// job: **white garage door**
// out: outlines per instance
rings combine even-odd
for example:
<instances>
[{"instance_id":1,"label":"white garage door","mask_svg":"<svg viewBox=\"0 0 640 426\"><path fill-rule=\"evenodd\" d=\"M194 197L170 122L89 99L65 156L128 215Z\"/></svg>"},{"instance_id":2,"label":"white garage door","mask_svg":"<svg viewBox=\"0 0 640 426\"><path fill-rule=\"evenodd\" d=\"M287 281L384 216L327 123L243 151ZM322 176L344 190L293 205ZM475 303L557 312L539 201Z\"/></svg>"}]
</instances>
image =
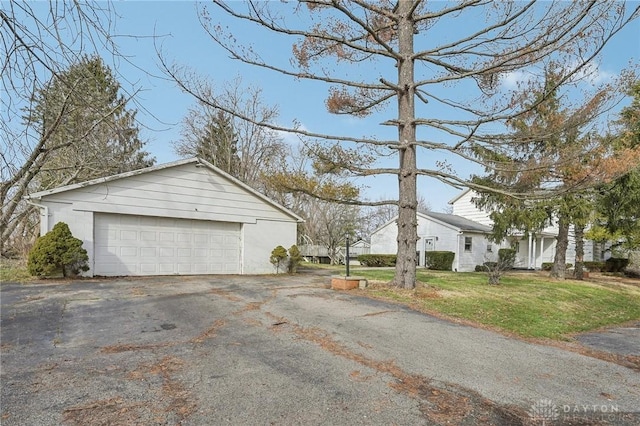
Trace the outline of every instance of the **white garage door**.
<instances>
[{"instance_id":1,"label":"white garage door","mask_svg":"<svg viewBox=\"0 0 640 426\"><path fill-rule=\"evenodd\" d=\"M240 224L234 223L111 214L95 214L95 258L94 275L105 276L136 275L209 274L235 274L240 272Z\"/></svg>"}]
</instances>

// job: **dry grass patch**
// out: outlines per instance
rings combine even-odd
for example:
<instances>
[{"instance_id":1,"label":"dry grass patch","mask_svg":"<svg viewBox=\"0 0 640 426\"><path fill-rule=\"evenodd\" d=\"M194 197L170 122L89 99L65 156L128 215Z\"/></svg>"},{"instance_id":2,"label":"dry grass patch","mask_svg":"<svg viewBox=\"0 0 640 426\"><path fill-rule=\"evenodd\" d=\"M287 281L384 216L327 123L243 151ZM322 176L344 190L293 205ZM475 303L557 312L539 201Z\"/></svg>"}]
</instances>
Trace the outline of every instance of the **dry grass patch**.
<instances>
[{"instance_id":1,"label":"dry grass patch","mask_svg":"<svg viewBox=\"0 0 640 426\"><path fill-rule=\"evenodd\" d=\"M63 411L63 423L70 425L77 425L81 426L90 425L104 426L117 425L142 425L142 412L145 404L141 403L126 403L122 397L115 397L107 399L101 400L68 408Z\"/></svg>"},{"instance_id":2,"label":"dry grass patch","mask_svg":"<svg viewBox=\"0 0 640 426\"><path fill-rule=\"evenodd\" d=\"M215 337L220 328L221 328L227 323L222 319L218 319L206 330L199 335L193 338L188 341L189 343L200 344L209 339Z\"/></svg>"},{"instance_id":3,"label":"dry grass patch","mask_svg":"<svg viewBox=\"0 0 640 426\"><path fill-rule=\"evenodd\" d=\"M175 345L177 343L169 342L163 342L161 343L140 345L132 344L119 344L102 347L99 352L109 354L121 353L125 352L145 350L152 350L160 348L164 348Z\"/></svg>"}]
</instances>

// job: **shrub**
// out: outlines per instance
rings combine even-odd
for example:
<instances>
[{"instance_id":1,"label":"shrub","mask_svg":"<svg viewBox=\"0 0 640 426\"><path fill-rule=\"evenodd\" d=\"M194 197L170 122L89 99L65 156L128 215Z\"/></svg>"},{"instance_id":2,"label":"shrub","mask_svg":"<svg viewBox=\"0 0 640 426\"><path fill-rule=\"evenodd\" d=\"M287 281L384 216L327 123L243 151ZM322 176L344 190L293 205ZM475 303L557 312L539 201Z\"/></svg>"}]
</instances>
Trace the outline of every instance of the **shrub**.
<instances>
[{"instance_id":1,"label":"shrub","mask_svg":"<svg viewBox=\"0 0 640 426\"><path fill-rule=\"evenodd\" d=\"M278 273L280 268L287 258L288 258L287 251L284 247L279 245L271 251L270 262L276 267L276 273Z\"/></svg>"},{"instance_id":2,"label":"shrub","mask_svg":"<svg viewBox=\"0 0 640 426\"><path fill-rule=\"evenodd\" d=\"M624 268L623 272L626 277L633 278L640 278L640 267L632 266L627 266L629 267Z\"/></svg>"},{"instance_id":3,"label":"shrub","mask_svg":"<svg viewBox=\"0 0 640 426\"><path fill-rule=\"evenodd\" d=\"M390 267L395 266L396 262L396 255L390 254L362 254L357 257L357 259L363 266L374 267Z\"/></svg>"},{"instance_id":4,"label":"shrub","mask_svg":"<svg viewBox=\"0 0 640 426\"><path fill-rule=\"evenodd\" d=\"M590 271L596 272L600 272L605 270L605 262L597 261L588 261L584 262L584 267L588 269Z\"/></svg>"},{"instance_id":5,"label":"shrub","mask_svg":"<svg viewBox=\"0 0 640 426\"><path fill-rule=\"evenodd\" d=\"M506 270L513 269L515 261L516 255L516 250L511 248L503 248L498 250L498 261L502 266Z\"/></svg>"},{"instance_id":6,"label":"shrub","mask_svg":"<svg viewBox=\"0 0 640 426\"><path fill-rule=\"evenodd\" d=\"M298 247L294 243L289 249L289 258L287 266L288 273L296 273L298 267L302 261L303 258Z\"/></svg>"},{"instance_id":7,"label":"shrub","mask_svg":"<svg viewBox=\"0 0 640 426\"><path fill-rule=\"evenodd\" d=\"M627 267L629 263L629 259L625 258L615 258L611 257L605 261L605 272L621 272Z\"/></svg>"},{"instance_id":8,"label":"shrub","mask_svg":"<svg viewBox=\"0 0 640 426\"><path fill-rule=\"evenodd\" d=\"M88 256L86 251L82 246L82 241L72 236L71 232L67 224L63 222L58 222L50 232L38 238L28 257L28 270L31 275L43 277L51 276L61 272L64 277L74 276L83 271L89 270L88 264Z\"/></svg>"},{"instance_id":9,"label":"shrub","mask_svg":"<svg viewBox=\"0 0 640 426\"><path fill-rule=\"evenodd\" d=\"M541 266L541 269L544 271L551 271L552 268L554 264L553 262L543 262ZM565 265L566 269L571 269L573 266L573 264L569 263L568 263Z\"/></svg>"},{"instance_id":10,"label":"shrub","mask_svg":"<svg viewBox=\"0 0 640 426\"><path fill-rule=\"evenodd\" d=\"M485 262L481 265L476 266L476 272L485 272L488 277L488 281L490 285L496 285L500 283L500 279L505 273L507 271L512 269L515 261L516 254L516 250L507 248L498 250L498 261L489 261Z\"/></svg>"},{"instance_id":11,"label":"shrub","mask_svg":"<svg viewBox=\"0 0 640 426\"><path fill-rule=\"evenodd\" d=\"M455 256L455 252L445 251L427 251L426 254L426 265L428 269L434 270L451 271L453 263Z\"/></svg>"}]
</instances>

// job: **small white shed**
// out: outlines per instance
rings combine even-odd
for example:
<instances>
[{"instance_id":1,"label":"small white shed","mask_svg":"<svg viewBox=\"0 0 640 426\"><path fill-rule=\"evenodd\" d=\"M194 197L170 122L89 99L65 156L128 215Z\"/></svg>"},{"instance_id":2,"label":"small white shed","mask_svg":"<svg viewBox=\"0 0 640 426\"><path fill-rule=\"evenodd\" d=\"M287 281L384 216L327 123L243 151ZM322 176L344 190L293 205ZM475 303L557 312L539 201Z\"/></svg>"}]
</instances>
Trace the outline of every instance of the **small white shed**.
<instances>
[{"instance_id":1,"label":"small white shed","mask_svg":"<svg viewBox=\"0 0 640 426\"><path fill-rule=\"evenodd\" d=\"M204 160L193 158L31 194L26 197L27 201L41 209L41 235L52 229L55 224L62 221L68 224L74 236L83 241L83 246L88 252L90 270L84 275L93 276L177 275L218 274L254 274L275 272L269 260L272 249L279 245L287 248L296 243L297 223L303 221L300 217Z\"/></svg>"}]
</instances>

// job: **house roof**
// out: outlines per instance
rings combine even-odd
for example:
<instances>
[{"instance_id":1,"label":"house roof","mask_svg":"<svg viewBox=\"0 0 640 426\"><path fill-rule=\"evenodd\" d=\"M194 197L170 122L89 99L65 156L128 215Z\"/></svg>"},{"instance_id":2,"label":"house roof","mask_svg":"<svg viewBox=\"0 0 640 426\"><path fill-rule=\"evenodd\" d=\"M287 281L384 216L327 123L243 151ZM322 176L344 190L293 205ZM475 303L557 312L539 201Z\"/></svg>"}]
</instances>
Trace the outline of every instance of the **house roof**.
<instances>
[{"instance_id":1,"label":"house roof","mask_svg":"<svg viewBox=\"0 0 640 426\"><path fill-rule=\"evenodd\" d=\"M40 199L47 196L90 186L97 185L117 180L161 170L193 163L205 167L231 181L267 203L280 210L300 222L305 222L302 218L290 210L272 200L231 175L214 166L214 165L198 157L185 159L136 170L73 184L38 192L22 197L27 200Z\"/></svg>"},{"instance_id":2,"label":"house roof","mask_svg":"<svg viewBox=\"0 0 640 426\"><path fill-rule=\"evenodd\" d=\"M432 212L426 212L424 213L418 213L418 214L429 217L459 229L461 231L467 231L485 233L493 232L491 227L460 216L448 214Z\"/></svg>"},{"instance_id":3,"label":"house roof","mask_svg":"<svg viewBox=\"0 0 640 426\"><path fill-rule=\"evenodd\" d=\"M492 227L470 220L460 216L442 213L430 212L421 213L423 212L417 212L417 217L422 217L427 220L432 220L446 225L449 227L455 228L459 231L490 233L492 232ZM394 218L382 225L373 232L374 234L393 223L395 223L398 218L397 214Z\"/></svg>"}]
</instances>

